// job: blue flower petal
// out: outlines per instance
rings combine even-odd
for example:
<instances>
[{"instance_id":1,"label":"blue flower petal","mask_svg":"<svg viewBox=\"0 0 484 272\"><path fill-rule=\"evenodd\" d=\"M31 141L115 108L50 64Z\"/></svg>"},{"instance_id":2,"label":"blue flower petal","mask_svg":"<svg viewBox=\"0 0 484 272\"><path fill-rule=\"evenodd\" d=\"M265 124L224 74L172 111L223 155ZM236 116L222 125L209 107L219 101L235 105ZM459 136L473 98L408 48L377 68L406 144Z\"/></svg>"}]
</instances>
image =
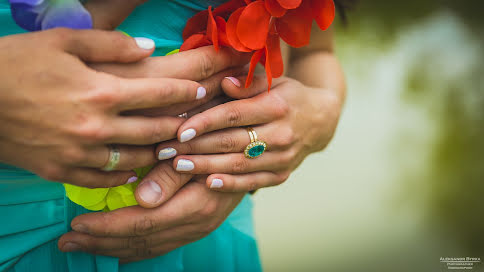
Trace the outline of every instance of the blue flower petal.
<instances>
[{"instance_id":1,"label":"blue flower petal","mask_svg":"<svg viewBox=\"0 0 484 272\"><path fill-rule=\"evenodd\" d=\"M32 31L40 30L41 26L38 19L39 13L45 10L46 4L43 0L10 0L11 12L13 18L18 25L27 30Z\"/></svg>"},{"instance_id":2,"label":"blue flower petal","mask_svg":"<svg viewBox=\"0 0 484 272\"><path fill-rule=\"evenodd\" d=\"M76 29L88 29L92 28L92 20L91 16L87 10L83 6L78 0L73 0L60 3L58 2L53 5L51 4L41 19L41 29L48 29L58 27L64 27Z\"/></svg>"}]
</instances>

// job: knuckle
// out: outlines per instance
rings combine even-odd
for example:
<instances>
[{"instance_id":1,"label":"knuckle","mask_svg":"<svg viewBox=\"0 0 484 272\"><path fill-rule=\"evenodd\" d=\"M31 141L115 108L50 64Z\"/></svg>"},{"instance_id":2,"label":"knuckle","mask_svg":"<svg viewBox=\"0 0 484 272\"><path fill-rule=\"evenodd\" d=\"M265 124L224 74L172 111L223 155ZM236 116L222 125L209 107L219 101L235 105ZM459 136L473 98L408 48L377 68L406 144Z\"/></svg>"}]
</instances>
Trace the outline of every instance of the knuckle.
<instances>
[{"instance_id":1,"label":"knuckle","mask_svg":"<svg viewBox=\"0 0 484 272\"><path fill-rule=\"evenodd\" d=\"M101 141L105 141L109 139L111 135L108 132L105 127L105 123L102 119L93 117L79 124L74 128L72 133L79 138L89 143L96 143Z\"/></svg>"},{"instance_id":2,"label":"knuckle","mask_svg":"<svg viewBox=\"0 0 484 272\"><path fill-rule=\"evenodd\" d=\"M61 28L56 28L48 30L48 32L55 43L64 43L73 38L73 30L68 28L64 28L60 27Z\"/></svg>"},{"instance_id":3,"label":"knuckle","mask_svg":"<svg viewBox=\"0 0 484 272\"><path fill-rule=\"evenodd\" d=\"M237 142L234 137L231 136L227 134L221 134L218 138L217 143L218 147L217 149L224 153L235 151L235 150L237 146Z\"/></svg>"},{"instance_id":4,"label":"knuckle","mask_svg":"<svg viewBox=\"0 0 484 272\"><path fill-rule=\"evenodd\" d=\"M181 174L177 172L175 172L171 166L167 164L163 164L156 172L155 170L156 176L156 178L164 185L160 185L164 188L161 188L165 190L169 188L172 189L176 189L180 184L181 178Z\"/></svg>"},{"instance_id":5,"label":"knuckle","mask_svg":"<svg viewBox=\"0 0 484 272\"><path fill-rule=\"evenodd\" d=\"M282 118L286 116L289 113L290 109L289 105L285 99L278 95L274 95L272 103L271 102L273 109L272 111L277 118Z\"/></svg>"},{"instance_id":6,"label":"knuckle","mask_svg":"<svg viewBox=\"0 0 484 272\"><path fill-rule=\"evenodd\" d=\"M119 93L120 87L120 83L118 80L110 79L103 79L102 82L97 82L91 86L87 86L88 90L85 94L83 98L87 103L96 107L108 108L112 108L117 105L120 101L120 97Z\"/></svg>"},{"instance_id":7,"label":"knuckle","mask_svg":"<svg viewBox=\"0 0 484 272\"><path fill-rule=\"evenodd\" d=\"M242 115L240 110L236 107L232 107L227 113L227 118L228 126L234 127L239 125L241 123L242 119Z\"/></svg>"},{"instance_id":8,"label":"knuckle","mask_svg":"<svg viewBox=\"0 0 484 272\"><path fill-rule=\"evenodd\" d=\"M285 148L289 147L293 145L295 141L295 134L292 128L289 127L282 130L281 133L277 134L280 135L277 137L275 145L278 147Z\"/></svg>"},{"instance_id":9,"label":"knuckle","mask_svg":"<svg viewBox=\"0 0 484 272\"><path fill-rule=\"evenodd\" d=\"M295 159L297 154L292 150L288 150L279 156L279 165L284 168L288 168L287 167L292 164Z\"/></svg>"},{"instance_id":10,"label":"knuckle","mask_svg":"<svg viewBox=\"0 0 484 272\"><path fill-rule=\"evenodd\" d=\"M148 237L140 236L132 236L128 238L128 247L131 248L145 248L150 247L150 239L146 238Z\"/></svg>"},{"instance_id":11,"label":"knuckle","mask_svg":"<svg viewBox=\"0 0 484 272\"><path fill-rule=\"evenodd\" d=\"M142 258L151 257L155 254L154 253L153 249L144 247L146 248L136 248L135 255L137 257Z\"/></svg>"},{"instance_id":12,"label":"knuckle","mask_svg":"<svg viewBox=\"0 0 484 272\"><path fill-rule=\"evenodd\" d=\"M217 211L217 203L216 203L213 201L209 201L200 209L199 214L202 218L211 218L215 216Z\"/></svg>"},{"instance_id":13,"label":"knuckle","mask_svg":"<svg viewBox=\"0 0 484 272\"><path fill-rule=\"evenodd\" d=\"M200 119L198 121L201 127L202 131L210 131L211 126L212 122L211 122L210 118L204 115L200 115Z\"/></svg>"},{"instance_id":14,"label":"knuckle","mask_svg":"<svg viewBox=\"0 0 484 272\"><path fill-rule=\"evenodd\" d=\"M167 129L166 123L160 122L154 122L154 123L151 128L151 129L145 131L145 135L142 135L143 139L144 138L151 143L154 143L161 142L168 139L169 135L167 134L173 135L177 132L173 131L168 131L171 129Z\"/></svg>"},{"instance_id":15,"label":"knuckle","mask_svg":"<svg viewBox=\"0 0 484 272\"><path fill-rule=\"evenodd\" d=\"M206 79L207 78L215 72L215 65L214 60L210 54L206 52L202 52L204 53L200 53L199 62L200 68L199 72L202 79Z\"/></svg>"},{"instance_id":16,"label":"knuckle","mask_svg":"<svg viewBox=\"0 0 484 272\"><path fill-rule=\"evenodd\" d=\"M61 155L64 162L70 165L79 165L85 162L87 157L87 153L79 147L73 147L75 146L71 147L64 148Z\"/></svg>"},{"instance_id":17,"label":"knuckle","mask_svg":"<svg viewBox=\"0 0 484 272\"><path fill-rule=\"evenodd\" d=\"M43 167L42 167L38 174L43 178L47 180L54 181L59 181L63 180L65 172L63 168L61 166L53 164L47 164Z\"/></svg>"},{"instance_id":18,"label":"knuckle","mask_svg":"<svg viewBox=\"0 0 484 272\"><path fill-rule=\"evenodd\" d=\"M153 219L147 216L144 216L141 220L137 220L134 225L133 228L133 234L136 235L145 235L149 234L153 232L155 228L155 223Z\"/></svg>"},{"instance_id":19,"label":"knuckle","mask_svg":"<svg viewBox=\"0 0 484 272\"><path fill-rule=\"evenodd\" d=\"M249 165L248 161L244 158L239 158L235 159L232 165L232 171L235 173L242 173L247 171Z\"/></svg>"}]
</instances>

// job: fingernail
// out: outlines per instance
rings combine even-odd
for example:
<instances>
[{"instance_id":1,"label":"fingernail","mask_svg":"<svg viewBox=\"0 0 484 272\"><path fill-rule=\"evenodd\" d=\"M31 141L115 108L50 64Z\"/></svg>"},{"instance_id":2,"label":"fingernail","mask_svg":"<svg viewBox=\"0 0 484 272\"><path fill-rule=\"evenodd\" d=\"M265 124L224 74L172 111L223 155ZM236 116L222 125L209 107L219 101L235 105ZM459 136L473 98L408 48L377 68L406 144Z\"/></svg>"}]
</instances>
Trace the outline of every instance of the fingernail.
<instances>
[{"instance_id":1,"label":"fingernail","mask_svg":"<svg viewBox=\"0 0 484 272\"><path fill-rule=\"evenodd\" d=\"M174 148L168 147L170 148L165 148L161 150L160 151L158 155L158 159L161 160L163 160L175 157L177 153L177 152Z\"/></svg>"},{"instance_id":2,"label":"fingernail","mask_svg":"<svg viewBox=\"0 0 484 272\"><path fill-rule=\"evenodd\" d=\"M219 179L213 179L211 184L210 187L211 188L222 188L223 186L223 180Z\"/></svg>"},{"instance_id":3,"label":"fingernail","mask_svg":"<svg viewBox=\"0 0 484 272\"><path fill-rule=\"evenodd\" d=\"M134 38L138 47L139 47L146 50L150 50L154 48L155 47L155 43L152 39L141 37L137 37L135 38Z\"/></svg>"},{"instance_id":4,"label":"fingernail","mask_svg":"<svg viewBox=\"0 0 484 272\"><path fill-rule=\"evenodd\" d=\"M62 248L63 251L67 252L80 251L81 249L81 247L77 244L72 242L68 242L64 244Z\"/></svg>"},{"instance_id":5,"label":"fingernail","mask_svg":"<svg viewBox=\"0 0 484 272\"><path fill-rule=\"evenodd\" d=\"M127 184L133 183L137 181L138 179L138 177L136 176L132 176L134 177L130 177L126 183Z\"/></svg>"},{"instance_id":6,"label":"fingernail","mask_svg":"<svg viewBox=\"0 0 484 272\"><path fill-rule=\"evenodd\" d=\"M140 198L145 202L154 204L158 202L161 199L162 195L162 191L160 187L156 182L150 180L148 181L144 181L138 186L138 190Z\"/></svg>"},{"instance_id":7,"label":"fingernail","mask_svg":"<svg viewBox=\"0 0 484 272\"><path fill-rule=\"evenodd\" d=\"M197 89L197 93L196 98L197 100L205 97L206 95L206 89L204 87L200 87Z\"/></svg>"},{"instance_id":8,"label":"fingernail","mask_svg":"<svg viewBox=\"0 0 484 272\"><path fill-rule=\"evenodd\" d=\"M88 234L88 229L85 225L81 224L76 224L78 225L74 225L72 228L74 231L83 233Z\"/></svg>"},{"instance_id":9,"label":"fingernail","mask_svg":"<svg viewBox=\"0 0 484 272\"><path fill-rule=\"evenodd\" d=\"M224 77L227 79L231 81L235 86L240 87L241 87L241 83L237 78L233 77Z\"/></svg>"},{"instance_id":10,"label":"fingernail","mask_svg":"<svg viewBox=\"0 0 484 272\"><path fill-rule=\"evenodd\" d=\"M178 159L176 170L179 171L190 171L194 169L194 163L192 161L184 159L180 159L179 161Z\"/></svg>"},{"instance_id":11,"label":"fingernail","mask_svg":"<svg viewBox=\"0 0 484 272\"><path fill-rule=\"evenodd\" d=\"M192 139L196 136L196 131L193 129L188 129L184 131L183 131L180 136L180 141L181 143L186 142Z\"/></svg>"}]
</instances>

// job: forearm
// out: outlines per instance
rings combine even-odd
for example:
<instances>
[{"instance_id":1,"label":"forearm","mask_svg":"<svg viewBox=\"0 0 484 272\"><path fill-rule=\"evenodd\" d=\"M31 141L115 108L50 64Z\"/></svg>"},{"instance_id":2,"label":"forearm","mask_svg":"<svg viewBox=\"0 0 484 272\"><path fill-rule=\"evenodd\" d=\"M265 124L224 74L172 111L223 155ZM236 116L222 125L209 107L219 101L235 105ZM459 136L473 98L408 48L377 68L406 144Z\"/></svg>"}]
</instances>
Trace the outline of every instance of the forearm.
<instances>
[{"instance_id":1,"label":"forearm","mask_svg":"<svg viewBox=\"0 0 484 272\"><path fill-rule=\"evenodd\" d=\"M334 53L334 49L333 32L331 28L326 31L322 32L319 29L315 28L312 33L311 43L307 46L302 48L292 48L287 53L285 63L287 63L286 71L288 76L299 81L307 86L311 87L320 88L333 93L343 104L346 94L346 86L343 72L340 63Z\"/></svg>"},{"instance_id":2,"label":"forearm","mask_svg":"<svg viewBox=\"0 0 484 272\"><path fill-rule=\"evenodd\" d=\"M343 105L346 93L346 88L343 71L337 58L332 52L324 51L317 51L293 60L290 64L288 73L289 77L296 79L307 86L325 89L325 90L333 92L341 101Z\"/></svg>"}]
</instances>

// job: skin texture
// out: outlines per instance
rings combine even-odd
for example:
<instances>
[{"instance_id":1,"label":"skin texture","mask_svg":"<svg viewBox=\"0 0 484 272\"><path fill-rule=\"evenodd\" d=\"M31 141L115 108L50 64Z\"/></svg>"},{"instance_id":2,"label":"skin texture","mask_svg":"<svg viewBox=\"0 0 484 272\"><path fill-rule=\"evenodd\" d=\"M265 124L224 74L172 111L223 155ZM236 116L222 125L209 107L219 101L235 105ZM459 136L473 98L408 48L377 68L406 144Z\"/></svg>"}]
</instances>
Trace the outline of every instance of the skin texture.
<instances>
[{"instance_id":1,"label":"skin texture","mask_svg":"<svg viewBox=\"0 0 484 272\"><path fill-rule=\"evenodd\" d=\"M167 57L145 59L151 52L139 51L133 40L118 33L87 31L54 30L45 32L0 38L0 64L0 71L8 80L0 84L0 108L5 109L0 115L3 126L0 130L0 161L28 169L49 179L60 180L91 187L111 186L124 183L133 173L129 171L102 172L96 169L104 164L108 156L107 143L146 144L135 148L129 145L120 146L123 161L119 169L132 169L139 164L148 164L154 162L153 143L174 138L189 126L196 126L201 131L191 144L202 139L212 141L218 136L221 156L228 161L210 166L207 159L211 154L197 155L196 148L179 147L181 156L175 159L198 157L196 172L217 175L217 170L233 168L233 174L224 175L224 186L219 193L208 188L211 178L204 174L176 173L171 160L159 162L144 180L154 180L162 189L162 197L155 203L140 202L139 190L136 195L142 206L155 208L129 207L107 213L89 213L77 217L70 223L74 230L60 237L59 248L64 251L85 251L97 254L119 257L121 262L130 262L158 256L205 236L219 226L237 205L248 190L281 183L308 154L324 148L333 135L344 98L344 86L341 71L332 51L332 42L329 33L318 34L322 42L302 50L290 50L291 63L286 61L291 79L283 78L275 82L272 92L267 95L264 77L258 77L249 90L240 90L228 80L222 80L226 75L238 77L245 73L238 67L247 61L228 52L216 55L209 47ZM110 30L120 23L138 5L145 1L92 0L86 4L93 16L95 28ZM248 137L242 129L231 128L242 124L253 124L261 139L268 141L270 150L256 161L238 163L241 147L248 143ZM204 85L207 89L207 97L195 102L193 88L179 88L187 93L184 99L176 100L178 89L165 90L168 83L194 86ZM216 107L188 120L172 117L186 111L198 112L222 102L220 80L224 91L233 98L249 98ZM215 110L230 113L228 121L211 115ZM281 154L278 164L269 164L264 158L271 157ZM254 111L255 103L262 103L258 113ZM257 175L255 181L246 181L252 175ZM185 79L176 83L169 78Z\"/></svg>"},{"instance_id":2,"label":"skin texture","mask_svg":"<svg viewBox=\"0 0 484 272\"><path fill-rule=\"evenodd\" d=\"M155 208L143 210L139 207L129 207L109 213L94 213L78 216L71 224L74 230L61 237L59 241L59 248L64 251L85 251L97 254L119 257L121 262L131 262L161 255L190 242L195 241L207 235L223 222L248 190L282 183L309 153L321 150L326 146L334 133L344 99L345 89L342 72L332 50L332 38L330 32L320 33L324 42L319 46L311 46L312 52L291 50L291 59L289 73L295 79L283 78L276 81L270 93L266 93L267 84L264 77L258 76L249 90L241 90L228 79L223 80L221 86L227 94L235 98L249 98L215 107L191 118L184 123L178 131L178 137L183 130L195 126L200 129L202 135L184 144L174 141L161 143L157 150L167 146L177 146L183 154L196 154L197 146L194 142L203 138L216 144L211 148L220 148L220 157L232 161L228 162L222 161L211 170L224 169L236 170L233 174L222 176L226 185L219 192L209 188L210 178L203 174L193 176L194 172L178 173L173 168L179 158L192 158L196 157L208 165L209 150L204 149L203 155L182 155L174 160L161 161L143 181L153 180L162 188L162 198L153 204L140 202L144 206ZM240 148L250 142L244 129L227 127L235 127L243 124L253 124L261 139L268 141L270 150L258 159L244 162L234 169L234 162L240 161ZM216 172L198 169L193 171L199 173L206 172L215 176ZM277 164L263 158L274 158L278 155L282 155L277 160ZM246 180L246 178L257 176L256 182ZM114 223L105 228L107 220ZM241 82L245 79L234 74ZM140 200L138 190L136 199ZM257 110L254 105L260 105ZM212 112L223 113L218 115Z\"/></svg>"}]
</instances>

